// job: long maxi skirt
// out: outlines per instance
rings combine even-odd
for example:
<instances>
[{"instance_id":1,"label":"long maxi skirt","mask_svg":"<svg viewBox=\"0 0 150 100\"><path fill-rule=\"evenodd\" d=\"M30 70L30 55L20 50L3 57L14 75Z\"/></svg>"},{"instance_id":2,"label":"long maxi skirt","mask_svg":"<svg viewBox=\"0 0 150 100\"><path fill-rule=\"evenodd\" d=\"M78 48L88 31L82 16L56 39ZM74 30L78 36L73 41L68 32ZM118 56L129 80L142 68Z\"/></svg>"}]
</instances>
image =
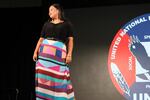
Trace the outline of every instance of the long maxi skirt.
<instances>
[{"instance_id":1,"label":"long maxi skirt","mask_svg":"<svg viewBox=\"0 0 150 100\"><path fill-rule=\"evenodd\" d=\"M38 55L38 59L36 63L36 67L35 82L36 100L74 100L74 93L72 84L70 79L70 75L69 68L66 64L65 62L66 52L66 45L63 43L62 42L45 39L44 39L40 47Z\"/></svg>"}]
</instances>

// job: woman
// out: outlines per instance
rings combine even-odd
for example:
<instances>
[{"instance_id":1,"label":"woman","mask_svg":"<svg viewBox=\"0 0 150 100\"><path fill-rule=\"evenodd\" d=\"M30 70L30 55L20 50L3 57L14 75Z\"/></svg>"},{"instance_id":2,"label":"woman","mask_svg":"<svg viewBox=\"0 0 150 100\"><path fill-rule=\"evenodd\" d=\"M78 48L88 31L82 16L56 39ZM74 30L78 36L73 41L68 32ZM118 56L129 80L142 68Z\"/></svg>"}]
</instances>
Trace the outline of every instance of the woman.
<instances>
[{"instance_id":1,"label":"woman","mask_svg":"<svg viewBox=\"0 0 150 100\"><path fill-rule=\"evenodd\" d=\"M65 20L64 15L63 9L61 8L59 4L54 4L49 7L49 14L50 20L47 21L43 26L41 33L41 35L35 49L33 57L33 60L36 61L36 100L75 100L74 97L74 93L70 77L68 65L72 60L73 42L74 36L72 28L72 24L69 21Z\"/></svg>"}]
</instances>

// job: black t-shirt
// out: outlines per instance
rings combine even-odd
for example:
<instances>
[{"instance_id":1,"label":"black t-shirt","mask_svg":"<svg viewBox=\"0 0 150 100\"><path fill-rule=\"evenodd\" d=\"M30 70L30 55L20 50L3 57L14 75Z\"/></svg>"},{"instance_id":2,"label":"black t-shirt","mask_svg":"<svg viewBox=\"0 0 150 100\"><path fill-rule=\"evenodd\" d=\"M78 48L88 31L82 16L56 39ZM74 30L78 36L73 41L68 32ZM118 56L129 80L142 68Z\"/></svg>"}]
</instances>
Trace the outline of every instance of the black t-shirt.
<instances>
[{"instance_id":1,"label":"black t-shirt","mask_svg":"<svg viewBox=\"0 0 150 100\"><path fill-rule=\"evenodd\" d=\"M73 25L72 24L70 21L66 21L59 23L55 24L49 21L48 21L44 23L41 33L41 37L46 38L54 38L59 40L65 43L66 43L66 42L68 39L68 37L74 37Z\"/></svg>"}]
</instances>

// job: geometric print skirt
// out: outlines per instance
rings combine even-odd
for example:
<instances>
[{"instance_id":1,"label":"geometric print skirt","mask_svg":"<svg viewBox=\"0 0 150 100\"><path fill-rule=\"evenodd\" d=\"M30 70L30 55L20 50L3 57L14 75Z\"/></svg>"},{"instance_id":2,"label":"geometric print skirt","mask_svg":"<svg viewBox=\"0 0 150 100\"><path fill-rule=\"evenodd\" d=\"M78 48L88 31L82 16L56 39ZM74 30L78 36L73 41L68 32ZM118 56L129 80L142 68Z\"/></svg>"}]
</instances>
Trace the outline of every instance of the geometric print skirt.
<instances>
[{"instance_id":1,"label":"geometric print skirt","mask_svg":"<svg viewBox=\"0 0 150 100\"><path fill-rule=\"evenodd\" d=\"M38 53L38 59L36 62L35 84L36 100L74 100L74 93L72 84L70 79L70 75L69 68L65 62L66 54L66 46L63 42L45 39L44 39L40 46Z\"/></svg>"}]
</instances>

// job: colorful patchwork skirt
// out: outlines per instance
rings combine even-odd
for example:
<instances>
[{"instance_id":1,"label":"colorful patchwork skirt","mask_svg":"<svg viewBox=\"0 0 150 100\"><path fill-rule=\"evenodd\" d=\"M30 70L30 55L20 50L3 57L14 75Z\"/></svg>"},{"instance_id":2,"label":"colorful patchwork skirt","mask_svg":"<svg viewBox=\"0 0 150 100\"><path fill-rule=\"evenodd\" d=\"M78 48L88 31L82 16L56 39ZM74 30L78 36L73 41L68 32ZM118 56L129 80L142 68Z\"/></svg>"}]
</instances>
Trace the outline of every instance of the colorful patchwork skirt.
<instances>
[{"instance_id":1,"label":"colorful patchwork skirt","mask_svg":"<svg viewBox=\"0 0 150 100\"><path fill-rule=\"evenodd\" d=\"M35 86L36 94L36 100L74 100L74 93L72 84L70 79L69 68L66 64L65 62L66 52L66 45L63 43L62 42L45 39L44 39L41 45L39 50L38 59L36 63L36 73L35 77L36 87Z\"/></svg>"}]
</instances>

